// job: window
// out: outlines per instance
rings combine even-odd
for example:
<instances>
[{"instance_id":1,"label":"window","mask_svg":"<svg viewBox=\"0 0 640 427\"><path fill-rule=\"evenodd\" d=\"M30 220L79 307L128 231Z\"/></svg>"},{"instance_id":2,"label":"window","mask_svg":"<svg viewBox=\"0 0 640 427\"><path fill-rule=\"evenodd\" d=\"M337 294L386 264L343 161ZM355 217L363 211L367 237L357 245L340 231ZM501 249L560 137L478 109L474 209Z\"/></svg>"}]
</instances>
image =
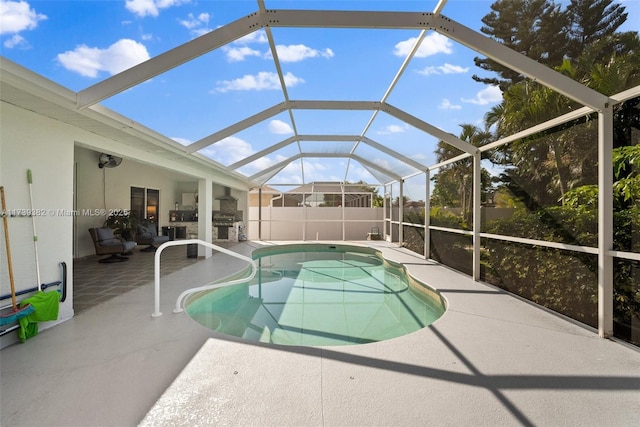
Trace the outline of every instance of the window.
<instances>
[{"instance_id":1,"label":"window","mask_svg":"<svg viewBox=\"0 0 640 427\"><path fill-rule=\"evenodd\" d=\"M135 187L131 187L131 216L139 222L146 220L158 225L159 203L159 190L146 188Z\"/></svg>"}]
</instances>

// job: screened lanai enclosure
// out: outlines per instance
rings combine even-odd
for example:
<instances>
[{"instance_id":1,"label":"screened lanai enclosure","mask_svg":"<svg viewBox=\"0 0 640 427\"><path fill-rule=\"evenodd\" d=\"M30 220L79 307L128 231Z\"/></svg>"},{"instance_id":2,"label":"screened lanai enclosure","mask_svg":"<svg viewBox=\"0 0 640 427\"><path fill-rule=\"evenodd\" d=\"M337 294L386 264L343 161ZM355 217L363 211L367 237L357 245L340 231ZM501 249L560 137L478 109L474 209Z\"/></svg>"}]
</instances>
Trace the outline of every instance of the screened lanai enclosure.
<instances>
[{"instance_id":1,"label":"screened lanai enclosure","mask_svg":"<svg viewBox=\"0 0 640 427\"><path fill-rule=\"evenodd\" d=\"M166 76L190 79L196 63L207 63L212 74L231 66L221 58L222 53L247 53L269 59L269 72L251 80L252 85L270 84L278 90L259 91L240 113L214 104L215 115L199 106L186 121L209 120L211 131L179 146L185 153L221 165L231 174L245 179L255 200L246 219L249 239L280 240L388 240L473 277L518 295L598 330L601 337L616 337L640 345L640 58L637 32L613 32L605 37L583 28L582 44L540 37L526 49L522 32L510 40L498 31L499 10L488 9L482 33L465 25L464 11L443 0L430 2L358 3L362 10L341 10L341 2L236 2L237 19L77 92L78 107L85 110L99 103L117 110L123 95L136 86L139 96L157 96L142 83ZM493 107L486 107L484 123L468 124L440 119L447 104L437 104L430 96L434 83L418 78L414 65L435 42L476 57L477 71L492 77L476 77L501 98ZM330 61L317 61L320 76L301 85L291 49L306 45L327 46L329 33L354 49L349 67L331 68ZM141 116L185 109L187 93L171 107L159 105ZM367 46L375 33L383 42L376 54L359 54L358 46ZM407 41L391 61L384 53L396 47L399 39ZM220 79L219 92L231 91L235 81ZM453 72L451 68L422 68L422 74ZM331 49L316 49L313 57L333 57ZM260 40L266 52L257 54L250 41ZM282 126L283 132L264 132L265 124ZM316 172L331 169L330 180ZM541 27L545 14L529 30ZM375 85L363 76L374 73ZM602 2L570 2L577 5ZM566 32L552 31L558 37Z\"/></svg>"}]
</instances>

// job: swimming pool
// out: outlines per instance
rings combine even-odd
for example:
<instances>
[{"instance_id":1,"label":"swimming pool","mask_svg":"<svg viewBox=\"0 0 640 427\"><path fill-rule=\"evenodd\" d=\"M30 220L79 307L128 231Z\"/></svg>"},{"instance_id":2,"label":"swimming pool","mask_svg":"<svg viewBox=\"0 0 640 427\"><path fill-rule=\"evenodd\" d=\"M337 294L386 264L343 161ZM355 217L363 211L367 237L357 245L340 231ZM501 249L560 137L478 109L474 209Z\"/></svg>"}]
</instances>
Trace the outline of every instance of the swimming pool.
<instances>
[{"instance_id":1,"label":"swimming pool","mask_svg":"<svg viewBox=\"0 0 640 427\"><path fill-rule=\"evenodd\" d=\"M394 338L416 331L432 323L444 314L446 307L445 300L437 291L407 275L404 267L384 259L379 252L371 248L350 245L296 244L258 249L252 255L259 267L257 275L251 281L196 294L188 298L185 307L187 313L196 321L207 327L225 334L250 340L286 345L316 346L362 344Z\"/></svg>"}]
</instances>

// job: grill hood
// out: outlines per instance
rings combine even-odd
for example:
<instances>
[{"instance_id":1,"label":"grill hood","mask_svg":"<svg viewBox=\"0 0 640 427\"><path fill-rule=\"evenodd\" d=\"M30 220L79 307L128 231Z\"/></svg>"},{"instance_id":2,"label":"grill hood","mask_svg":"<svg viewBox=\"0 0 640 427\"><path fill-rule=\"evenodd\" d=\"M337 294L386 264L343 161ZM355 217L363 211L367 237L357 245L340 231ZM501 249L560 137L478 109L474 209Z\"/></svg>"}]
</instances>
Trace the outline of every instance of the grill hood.
<instances>
[{"instance_id":1,"label":"grill hood","mask_svg":"<svg viewBox=\"0 0 640 427\"><path fill-rule=\"evenodd\" d=\"M224 191L225 191L224 195L223 196L219 196L214 199L218 200L230 200L237 201L237 199L232 196L231 195L231 190L229 187L225 187Z\"/></svg>"}]
</instances>

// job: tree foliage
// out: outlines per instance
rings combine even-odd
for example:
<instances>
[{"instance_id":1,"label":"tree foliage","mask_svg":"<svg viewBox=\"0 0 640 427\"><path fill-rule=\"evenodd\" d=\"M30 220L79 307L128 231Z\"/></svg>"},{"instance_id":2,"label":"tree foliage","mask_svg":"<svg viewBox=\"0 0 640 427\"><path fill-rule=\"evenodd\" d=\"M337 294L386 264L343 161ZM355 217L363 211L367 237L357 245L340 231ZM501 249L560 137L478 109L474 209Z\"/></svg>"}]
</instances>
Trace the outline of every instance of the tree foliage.
<instances>
[{"instance_id":1,"label":"tree foliage","mask_svg":"<svg viewBox=\"0 0 640 427\"><path fill-rule=\"evenodd\" d=\"M492 12L482 18L483 26L481 31L512 49L544 64L556 65L562 58L563 50L567 43L566 30L569 25L568 14L560 11L560 7L547 0L498 0L491 5ZM523 76L516 72L490 59L477 57L473 59L477 66L484 70L495 72L500 77L494 78L483 78L473 75L474 79L480 82L499 86L504 91L511 85L523 80Z\"/></svg>"},{"instance_id":2,"label":"tree foliage","mask_svg":"<svg viewBox=\"0 0 640 427\"><path fill-rule=\"evenodd\" d=\"M510 143L488 153L490 160L502 169L496 193L514 207L515 215L488 223L483 232L572 245L598 247L598 137L597 112ZM624 6L611 0L571 0L565 7L551 0L497 0L491 6L491 12L483 18L482 32L503 44L605 95L609 96L640 85L640 39L637 32L618 32L627 17ZM598 271L597 255L586 253L487 239L482 242L482 275L483 279L593 326L597 325ZM582 107L579 103L487 58L475 58L476 65L491 75L485 77L473 76L475 81L500 86L504 100L485 114L485 129L491 129L491 134L475 140L484 143L508 136ZM614 106L614 250L640 252L640 96ZM616 258L614 262L614 315L618 332L635 316L640 316L640 262ZM461 194L463 178L470 169L469 163L457 162L442 168L435 180L433 195L441 206L463 205ZM450 266L449 258L465 259L460 265L471 265L468 242L456 235L452 237L432 237L431 255ZM450 213L437 208L431 211L432 222L453 228L461 227ZM460 153L441 143L436 153L440 161L451 158Z\"/></svg>"},{"instance_id":3,"label":"tree foliage","mask_svg":"<svg viewBox=\"0 0 640 427\"><path fill-rule=\"evenodd\" d=\"M431 200L431 204L435 206L457 208L461 209L463 221L467 226L472 223L473 200L473 159L469 157L441 167L438 174L432 178L434 183ZM459 139L473 146L477 147L485 144L493 137L489 131L483 130L472 124L462 124ZM439 141L436 151L436 158L439 163L463 153L460 150L443 141ZM491 185L491 178L487 170L481 169L481 184L483 197Z\"/></svg>"}]
</instances>

